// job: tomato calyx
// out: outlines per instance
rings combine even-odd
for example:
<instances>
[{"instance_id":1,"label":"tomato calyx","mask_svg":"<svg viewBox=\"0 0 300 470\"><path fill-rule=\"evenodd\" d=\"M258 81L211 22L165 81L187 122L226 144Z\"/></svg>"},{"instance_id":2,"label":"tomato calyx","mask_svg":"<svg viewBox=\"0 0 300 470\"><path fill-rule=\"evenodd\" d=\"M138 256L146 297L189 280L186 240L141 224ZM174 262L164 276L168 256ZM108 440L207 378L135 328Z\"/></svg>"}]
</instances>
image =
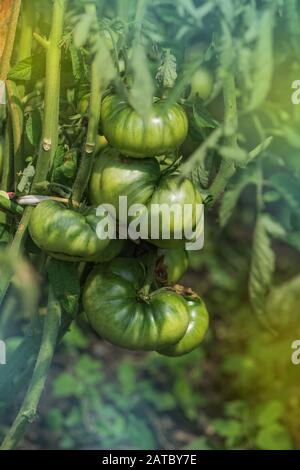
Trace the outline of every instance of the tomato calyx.
<instances>
[{"instance_id":1,"label":"tomato calyx","mask_svg":"<svg viewBox=\"0 0 300 470\"><path fill-rule=\"evenodd\" d=\"M183 156L178 156L170 165L161 172L161 179L164 178L166 178L172 175L179 175L178 169L182 162Z\"/></svg>"},{"instance_id":2,"label":"tomato calyx","mask_svg":"<svg viewBox=\"0 0 300 470\"><path fill-rule=\"evenodd\" d=\"M138 299L139 299L147 303L149 303L150 302L151 294L150 295L151 286L153 283L155 276L155 271L157 260L157 249L151 247L149 251L147 256L146 267L146 275L145 282L143 286L138 293Z\"/></svg>"}]
</instances>

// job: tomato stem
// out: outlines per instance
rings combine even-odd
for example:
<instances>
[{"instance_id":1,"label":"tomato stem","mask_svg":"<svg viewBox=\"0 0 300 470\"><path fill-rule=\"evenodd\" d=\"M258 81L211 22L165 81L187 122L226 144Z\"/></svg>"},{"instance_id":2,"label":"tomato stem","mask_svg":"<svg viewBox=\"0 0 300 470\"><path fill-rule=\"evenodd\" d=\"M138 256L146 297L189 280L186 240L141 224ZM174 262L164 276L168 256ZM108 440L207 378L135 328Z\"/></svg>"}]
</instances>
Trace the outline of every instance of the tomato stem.
<instances>
[{"instance_id":1,"label":"tomato stem","mask_svg":"<svg viewBox=\"0 0 300 470\"><path fill-rule=\"evenodd\" d=\"M17 184L18 178L25 165L22 149L22 139L24 118L23 111L23 107L20 94L16 85L13 81L7 80L6 85L8 97L8 101L10 113L11 122L12 126L13 142L14 170L14 176L15 190Z\"/></svg>"},{"instance_id":2,"label":"tomato stem","mask_svg":"<svg viewBox=\"0 0 300 470\"><path fill-rule=\"evenodd\" d=\"M224 107L224 130L226 138L226 146L234 148L238 146L237 139L237 130L238 126L237 111L237 102L235 80L234 74L228 70L224 79L223 85ZM223 193L229 181L236 171L235 164L229 161L222 160L219 171L215 179L211 185L208 191L212 196L214 201Z\"/></svg>"},{"instance_id":3,"label":"tomato stem","mask_svg":"<svg viewBox=\"0 0 300 470\"><path fill-rule=\"evenodd\" d=\"M23 213L23 208L19 205L7 198L0 195L0 209L2 209L11 213L15 215L22 215Z\"/></svg>"},{"instance_id":4,"label":"tomato stem","mask_svg":"<svg viewBox=\"0 0 300 470\"><path fill-rule=\"evenodd\" d=\"M145 282L142 288L139 293L139 297L144 301L148 301L152 283L153 283L155 273L155 269L157 261L157 249L151 247L147 257L146 268L146 277Z\"/></svg>"},{"instance_id":5,"label":"tomato stem","mask_svg":"<svg viewBox=\"0 0 300 470\"><path fill-rule=\"evenodd\" d=\"M23 0L22 4L22 8L20 20L20 32L18 38L18 45L16 61L17 63L21 61L30 57L32 52L33 32L35 27L36 17L36 11L34 1L30 0ZM22 98L25 93L26 86L22 83L23 84L18 85L19 94Z\"/></svg>"},{"instance_id":6,"label":"tomato stem","mask_svg":"<svg viewBox=\"0 0 300 470\"><path fill-rule=\"evenodd\" d=\"M50 287L48 302L48 312L45 318L44 323L42 339L40 348L36 363L30 384L23 403L13 424L6 436L0 449L7 450L15 448L26 430L27 424L33 421L37 412L37 407L44 387L48 372L54 353L57 342L58 335L61 319L61 308L59 303L55 298Z\"/></svg>"},{"instance_id":7,"label":"tomato stem","mask_svg":"<svg viewBox=\"0 0 300 470\"><path fill-rule=\"evenodd\" d=\"M31 56L33 37L33 33L35 25L36 19L36 11L34 1L30 0L23 0L22 4L22 8L20 20L20 34L18 38L17 63Z\"/></svg>"},{"instance_id":8,"label":"tomato stem","mask_svg":"<svg viewBox=\"0 0 300 470\"><path fill-rule=\"evenodd\" d=\"M55 0L53 7L52 25L49 40L49 46L46 55L46 69L45 92L42 142L40 148L33 185L45 180L51 164L52 164L57 147L58 142L59 120L60 77L61 57L61 42L63 31L64 15L66 0Z\"/></svg>"},{"instance_id":9,"label":"tomato stem","mask_svg":"<svg viewBox=\"0 0 300 470\"><path fill-rule=\"evenodd\" d=\"M55 0L53 7L52 25L50 35L50 45L47 53L46 68L46 78L43 129L43 145L41 145L37 163L36 172L33 181L33 186L38 183L46 179L47 174L51 158L53 158L56 150L58 139L58 123L60 84L60 72L61 50L60 45L63 31L64 15L66 0ZM24 212L20 223L11 246L12 253L17 256L21 251L27 232L27 228L33 208L28 206ZM11 277L14 273L9 269L2 278L0 285L0 306L2 302L9 286ZM8 164L6 172L11 165ZM49 147L45 147L47 142ZM7 191L9 188L3 187Z\"/></svg>"},{"instance_id":10,"label":"tomato stem","mask_svg":"<svg viewBox=\"0 0 300 470\"><path fill-rule=\"evenodd\" d=\"M86 142L83 149L81 162L77 176L73 188L73 199L79 203L85 190L89 179L93 164L96 144L96 138L98 130L100 118L101 88L101 79L99 75L97 60L94 58L91 68L91 91L90 96L89 119Z\"/></svg>"}]
</instances>

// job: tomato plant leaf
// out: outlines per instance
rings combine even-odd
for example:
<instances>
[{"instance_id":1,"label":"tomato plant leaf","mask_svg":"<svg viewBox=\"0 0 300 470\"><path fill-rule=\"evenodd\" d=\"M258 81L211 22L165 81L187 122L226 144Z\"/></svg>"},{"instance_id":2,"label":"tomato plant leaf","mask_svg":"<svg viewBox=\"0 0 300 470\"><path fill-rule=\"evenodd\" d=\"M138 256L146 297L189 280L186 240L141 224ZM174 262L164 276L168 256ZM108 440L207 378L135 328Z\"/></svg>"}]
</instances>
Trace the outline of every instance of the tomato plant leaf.
<instances>
[{"instance_id":1,"label":"tomato plant leaf","mask_svg":"<svg viewBox=\"0 0 300 470\"><path fill-rule=\"evenodd\" d=\"M42 118L39 109L35 108L29 115L26 121L26 135L28 139L32 146L37 147L38 147L41 139L42 131Z\"/></svg>"},{"instance_id":2,"label":"tomato plant leaf","mask_svg":"<svg viewBox=\"0 0 300 470\"><path fill-rule=\"evenodd\" d=\"M159 68L156 77L157 80L160 85L165 88L171 88L173 87L177 77L176 66L176 60L175 56L171 53L170 49L164 49L163 52L162 63Z\"/></svg>"},{"instance_id":3,"label":"tomato plant leaf","mask_svg":"<svg viewBox=\"0 0 300 470\"><path fill-rule=\"evenodd\" d=\"M259 22L259 35L252 60L254 70L253 75L253 83L252 94L249 105L249 109L253 110L258 107L267 96L269 92L272 80L273 72L273 35L274 9L269 8L262 12Z\"/></svg>"},{"instance_id":4,"label":"tomato plant leaf","mask_svg":"<svg viewBox=\"0 0 300 470\"><path fill-rule=\"evenodd\" d=\"M249 292L251 304L259 318L265 323L263 316L265 309L265 303L268 292L269 293L272 283L273 275L275 267L275 254L272 248L271 241L271 237L283 237L286 231L266 213L261 213L257 219L254 235L253 243L249 282Z\"/></svg>"},{"instance_id":5,"label":"tomato plant leaf","mask_svg":"<svg viewBox=\"0 0 300 470\"><path fill-rule=\"evenodd\" d=\"M18 192L24 194L28 193L30 189L31 183L35 174L35 168L30 162L27 167L23 170L22 176L18 184L17 188Z\"/></svg>"},{"instance_id":6,"label":"tomato plant leaf","mask_svg":"<svg viewBox=\"0 0 300 470\"><path fill-rule=\"evenodd\" d=\"M81 49L76 48L72 41L71 43L70 41L69 48L70 56L71 58L73 75L76 80L83 80L85 77L85 71L86 73L84 61L82 55Z\"/></svg>"},{"instance_id":7,"label":"tomato plant leaf","mask_svg":"<svg viewBox=\"0 0 300 470\"><path fill-rule=\"evenodd\" d=\"M219 218L221 227L225 227L232 215L239 199L243 191L248 185L256 183L256 171L257 170L253 169L245 173L241 173L237 179L236 179L235 183L231 188L227 190L223 197L219 211Z\"/></svg>"},{"instance_id":8,"label":"tomato plant leaf","mask_svg":"<svg viewBox=\"0 0 300 470\"><path fill-rule=\"evenodd\" d=\"M77 268L76 264L51 259L47 268L49 281L53 289L54 294L58 301L60 302L63 309L68 315L73 316L76 314L78 302L80 294L80 286Z\"/></svg>"},{"instance_id":9,"label":"tomato plant leaf","mask_svg":"<svg viewBox=\"0 0 300 470\"><path fill-rule=\"evenodd\" d=\"M281 424L277 423L274 423L261 429L258 433L256 437L256 444L259 449L266 450L293 450L293 445L291 437L287 429Z\"/></svg>"},{"instance_id":10,"label":"tomato plant leaf","mask_svg":"<svg viewBox=\"0 0 300 470\"><path fill-rule=\"evenodd\" d=\"M95 19L91 12L89 11L78 17L77 22L74 28L73 34L75 47L79 48L83 46L87 41L89 37L91 29L92 26L95 20Z\"/></svg>"},{"instance_id":11,"label":"tomato plant leaf","mask_svg":"<svg viewBox=\"0 0 300 470\"><path fill-rule=\"evenodd\" d=\"M219 125L219 124L212 116L206 108L202 99L198 98L197 98L195 102L193 104L193 114L194 120L196 124L200 129L205 128L211 128L216 129Z\"/></svg>"},{"instance_id":12,"label":"tomato plant leaf","mask_svg":"<svg viewBox=\"0 0 300 470\"><path fill-rule=\"evenodd\" d=\"M15 81L21 81L38 80L44 77L45 73L45 54L37 54L18 62L15 66L11 68L8 75L8 79Z\"/></svg>"},{"instance_id":13,"label":"tomato plant leaf","mask_svg":"<svg viewBox=\"0 0 300 470\"><path fill-rule=\"evenodd\" d=\"M132 59L130 64L133 75L133 84L129 94L128 100L131 105L140 115L144 117L148 116L152 108L154 88L153 80L149 71L146 54L144 48L140 45L138 45L133 48Z\"/></svg>"}]
</instances>

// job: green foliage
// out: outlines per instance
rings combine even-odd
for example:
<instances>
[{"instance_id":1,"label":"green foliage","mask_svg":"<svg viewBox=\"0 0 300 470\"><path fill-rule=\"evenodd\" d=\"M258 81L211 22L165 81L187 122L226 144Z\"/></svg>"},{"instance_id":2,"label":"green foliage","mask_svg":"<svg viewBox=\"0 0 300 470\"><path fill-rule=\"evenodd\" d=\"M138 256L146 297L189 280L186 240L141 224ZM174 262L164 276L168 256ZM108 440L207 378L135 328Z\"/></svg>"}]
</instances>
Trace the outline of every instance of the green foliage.
<instances>
[{"instance_id":1,"label":"green foliage","mask_svg":"<svg viewBox=\"0 0 300 470\"><path fill-rule=\"evenodd\" d=\"M77 150L72 150L66 151L64 146L59 146L55 155L52 178L53 182L67 186L71 186L75 179L77 171L78 165Z\"/></svg>"},{"instance_id":2,"label":"green foliage","mask_svg":"<svg viewBox=\"0 0 300 470\"><path fill-rule=\"evenodd\" d=\"M299 75L300 12L298 0L250 1L242 0L155 0L151 2L124 0L94 2L82 0L68 2L63 32L54 53L62 52L61 67L49 71L49 43L54 2L33 0L37 18L28 58L17 60L20 43L16 43L8 76L17 92L9 97L7 110L1 105L1 142L0 169L2 197L7 198L7 191L23 195L40 193L70 198L80 169L87 169L83 179L87 184L93 160L91 149L97 133L104 132L98 122L101 95L116 92L143 117L149 116L154 97L164 98L164 111L177 101L186 109L189 121L189 137L174 155L166 155L164 162L172 161L165 174L173 170L192 179L202 194L206 207L206 241L204 251L190 254L191 271L186 275L190 285L207 297L211 316L210 336L202 348L184 358L170 359L157 355L122 354L99 339L92 339L84 315L65 335L41 413L44 427L53 431L53 438L60 448L170 448L178 446L188 449L292 449L300 446L298 376L290 361L290 343L299 330L300 174L299 106L291 106L291 84ZM14 379L9 376L9 390L14 387L14 405L20 402L36 359L37 345L16 348L34 315L28 336L40 342L37 332L46 315L48 280L63 311L60 338L80 310L82 285L91 266L50 260L26 238L27 211L20 222L21 209L15 214L0 206L0 246L5 247L13 241L11 252L1 251L0 287L1 293L0 337L7 336L8 356L14 366ZM214 85L205 101L191 93L192 79L200 66L206 69ZM7 404L0 406L2 435L12 419L9 408L10 398L6 390ZM83 189L79 203L89 204L88 192ZM79 101L87 95L90 101L82 112ZM42 166L43 177L32 186ZM51 109L51 119L45 119L45 108ZM19 23L17 41L22 37L22 27ZM18 256L24 249L27 262ZM97 78L97 86L91 87L93 76ZM59 127L55 109L59 103ZM260 321L258 327L252 309Z\"/></svg>"},{"instance_id":3,"label":"green foliage","mask_svg":"<svg viewBox=\"0 0 300 470\"><path fill-rule=\"evenodd\" d=\"M201 363L204 355L200 350L192 354L192 361L179 359L176 368L169 359L154 353L144 357L142 363L126 356L109 371L104 368L104 360L96 359L90 353L81 354L78 349L87 348L87 339L78 326L73 327L66 336L63 343L69 348L62 353L74 355L73 364L67 371L60 372L53 380L51 386L51 393L57 404L57 399L63 400L47 414L47 425L55 431L60 440L60 448L82 448L95 445L102 448L109 446L116 448L154 449L157 445L155 433L159 420L158 416L162 413L165 417L179 407L187 418L196 421L199 407L206 403L200 393L195 394L194 386L201 377ZM194 364L187 373L186 364ZM159 389L156 384L157 377L160 384ZM201 446L196 439L195 446Z\"/></svg>"},{"instance_id":4,"label":"green foliage","mask_svg":"<svg viewBox=\"0 0 300 470\"><path fill-rule=\"evenodd\" d=\"M36 81L44 77L45 71L45 59L44 54L39 54L32 56L23 60L10 69L8 77L10 80L19 81Z\"/></svg>"},{"instance_id":5,"label":"green foliage","mask_svg":"<svg viewBox=\"0 0 300 470\"><path fill-rule=\"evenodd\" d=\"M261 317L264 313L264 305L266 297L272 284L272 278L275 267L275 255L271 247L271 236L284 236L284 231L283 227L272 219L266 214L261 214L257 221L254 235L252 259L249 282L249 293L251 302L257 314Z\"/></svg>"},{"instance_id":6,"label":"green foliage","mask_svg":"<svg viewBox=\"0 0 300 470\"><path fill-rule=\"evenodd\" d=\"M133 77L133 81L132 86L130 90L129 97L129 102L134 109L142 116L146 118L149 114L152 107L154 86L153 85L153 81L148 68L145 51L143 47L138 45L133 48L131 63L130 63L132 71Z\"/></svg>"},{"instance_id":7,"label":"green foliage","mask_svg":"<svg viewBox=\"0 0 300 470\"><path fill-rule=\"evenodd\" d=\"M41 114L39 109L35 108L29 115L26 122L26 135L31 145L37 147L39 144L41 139L42 131L42 119Z\"/></svg>"},{"instance_id":8,"label":"green foliage","mask_svg":"<svg viewBox=\"0 0 300 470\"><path fill-rule=\"evenodd\" d=\"M80 294L80 286L77 266L73 263L66 263L51 259L48 265L48 271L49 281L53 289L56 299L60 302L63 309L67 315L74 316L76 312L76 307L77 307Z\"/></svg>"},{"instance_id":9,"label":"green foliage","mask_svg":"<svg viewBox=\"0 0 300 470\"><path fill-rule=\"evenodd\" d=\"M251 448L254 444L258 449L265 450L291 450L293 447L291 437L286 427L279 422L284 413L284 406L282 402L273 400L262 404L253 408L245 401L239 400L237 401L227 402L224 408L224 412L225 418L213 421L213 427L216 433L223 438L224 442L225 448L229 449L233 448L240 449Z\"/></svg>"},{"instance_id":10,"label":"green foliage","mask_svg":"<svg viewBox=\"0 0 300 470\"><path fill-rule=\"evenodd\" d=\"M177 78L176 65L176 57L171 53L170 49L164 49L163 52L162 63L159 67L156 76L158 83L164 88L172 88L174 85Z\"/></svg>"}]
</instances>

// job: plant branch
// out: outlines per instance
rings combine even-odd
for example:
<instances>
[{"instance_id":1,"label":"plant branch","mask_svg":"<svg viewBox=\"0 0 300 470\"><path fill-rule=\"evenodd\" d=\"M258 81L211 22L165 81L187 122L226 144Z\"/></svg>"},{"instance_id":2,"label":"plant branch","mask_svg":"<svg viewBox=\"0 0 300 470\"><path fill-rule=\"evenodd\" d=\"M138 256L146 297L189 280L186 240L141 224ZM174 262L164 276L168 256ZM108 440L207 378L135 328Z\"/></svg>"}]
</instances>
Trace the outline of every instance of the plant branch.
<instances>
[{"instance_id":1,"label":"plant branch","mask_svg":"<svg viewBox=\"0 0 300 470\"><path fill-rule=\"evenodd\" d=\"M3 210L15 215L22 215L23 213L23 208L19 205L9 199L5 197L0 194L0 209L4 209Z\"/></svg>"},{"instance_id":2,"label":"plant branch","mask_svg":"<svg viewBox=\"0 0 300 470\"><path fill-rule=\"evenodd\" d=\"M14 422L11 428L7 434L0 449L5 450L14 449L22 437L28 425L35 419L40 398L44 388L49 368L51 364L57 342L59 329L61 320L61 308L59 303L55 298L51 289L49 290L48 311L44 321L44 325L41 345L32 377L29 387L22 405Z\"/></svg>"},{"instance_id":3,"label":"plant branch","mask_svg":"<svg viewBox=\"0 0 300 470\"><path fill-rule=\"evenodd\" d=\"M18 38L17 63L31 56L33 33L35 25L36 17L35 6L33 0L23 0L22 4L21 19L20 24L21 28L20 31L20 35Z\"/></svg>"},{"instance_id":4,"label":"plant branch","mask_svg":"<svg viewBox=\"0 0 300 470\"><path fill-rule=\"evenodd\" d=\"M32 213L33 207L27 207L24 211L23 215L11 245L9 251L13 257L18 257L23 250L23 246L25 241L25 237L27 232L27 227ZM5 296L10 284L11 278L14 272L11 266L6 267L1 267L0 288L0 307Z\"/></svg>"},{"instance_id":5,"label":"plant branch","mask_svg":"<svg viewBox=\"0 0 300 470\"><path fill-rule=\"evenodd\" d=\"M3 149L4 147L3 156L3 168L1 182L1 190L8 191L11 189L12 180L13 172L13 134L11 118L8 116L5 126L4 134L4 138Z\"/></svg>"},{"instance_id":6,"label":"plant branch","mask_svg":"<svg viewBox=\"0 0 300 470\"><path fill-rule=\"evenodd\" d=\"M33 187L38 183L47 179L47 174L53 161L58 142L59 116L60 80L61 58L61 44L63 29L66 0L54 0L53 11L52 24L46 58L45 100L44 104L43 135L37 163L35 176L33 182Z\"/></svg>"},{"instance_id":7,"label":"plant branch","mask_svg":"<svg viewBox=\"0 0 300 470\"><path fill-rule=\"evenodd\" d=\"M63 31L64 15L66 0L54 0L52 22L50 37L50 44L46 60L46 78L43 129L43 140L38 157L36 172L33 181L33 186L45 180L49 169L51 160L54 156L58 141L58 131L60 83L61 50L60 45ZM27 206L24 213L10 249L15 256L19 255L25 240L28 225L33 208ZM2 275L0 286L0 307L8 288L13 272L9 269Z\"/></svg>"},{"instance_id":8,"label":"plant branch","mask_svg":"<svg viewBox=\"0 0 300 470\"><path fill-rule=\"evenodd\" d=\"M233 148L238 146L237 141L237 129L238 125L237 116L237 107L236 96L235 79L233 74L231 71L227 71L223 85L224 107L224 128L226 145ZM227 161L223 159L221 163L219 171L215 179L211 185L208 191L211 195L215 202L225 189L229 181L234 174L236 170L234 163Z\"/></svg>"},{"instance_id":9,"label":"plant branch","mask_svg":"<svg viewBox=\"0 0 300 470\"><path fill-rule=\"evenodd\" d=\"M19 174L24 168L24 164L22 152L22 145L23 123L24 119L21 98L19 95L18 89L15 83L7 79L6 86L10 113L12 126L13 140L14 167L14 181L16 187Z\"/></svg>"},{"instance_id":10,"label":"plant branch","mask_svg":"<svg viewBox=\"0 0 300 470\"><path fill-rule=\"evenodd\" d=\"M50 44L48 40L37 33L33 33L33 36L39 44L47 50L49 49L49 46Z\"/></svg>"},{"instance_id":11,"label":"plant branch","mask_svg":"<svg viewBox=\"0 0 300 470\"><path fill-rule=\"evenodd\" d=\"M91 83L90 96L89 117L86 142L82 151L81 161L80 165L73 188L73 197L74 201L80 202L86 188L91 172L94 159L96 144L96 139L98 132L100 118L102 93L101 88L101 78L99 73L99 69L97 61L97 57L94 57L91 67ZM97 14L95 5L89 5L89 10L93 15Z\"/></svg>"}]
</instances>

